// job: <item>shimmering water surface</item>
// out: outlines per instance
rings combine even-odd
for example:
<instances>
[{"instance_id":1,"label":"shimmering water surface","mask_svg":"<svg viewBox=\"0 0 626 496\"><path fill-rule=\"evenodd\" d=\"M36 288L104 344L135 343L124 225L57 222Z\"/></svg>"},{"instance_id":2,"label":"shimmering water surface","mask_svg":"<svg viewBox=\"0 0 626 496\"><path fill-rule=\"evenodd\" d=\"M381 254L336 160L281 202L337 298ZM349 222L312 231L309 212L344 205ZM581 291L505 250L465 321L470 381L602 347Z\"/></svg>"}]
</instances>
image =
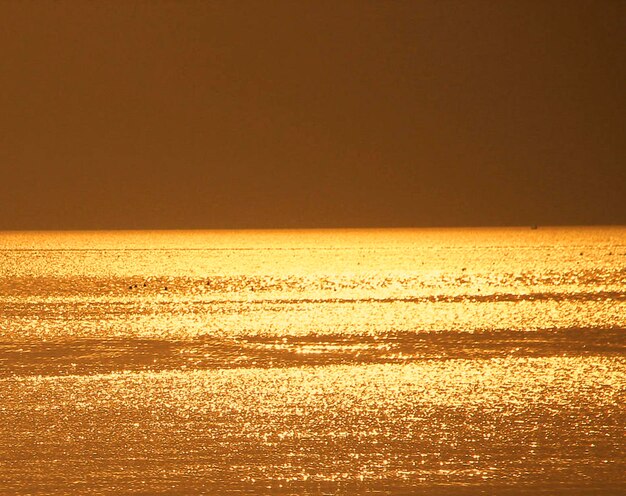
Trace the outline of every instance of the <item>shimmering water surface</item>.
<instances>
[{"instance_id":1,"label":"shimmering water surface","mask_svg":"<svg viewBox=\"0 0 626 496\"><path fill-rule=\"evenodd\" d=\"M269 493L296 494L520 492L626 492L626 228L539 229L177 232L0 233L0 491L4 493Z\"/></svg>"}]
</instances>

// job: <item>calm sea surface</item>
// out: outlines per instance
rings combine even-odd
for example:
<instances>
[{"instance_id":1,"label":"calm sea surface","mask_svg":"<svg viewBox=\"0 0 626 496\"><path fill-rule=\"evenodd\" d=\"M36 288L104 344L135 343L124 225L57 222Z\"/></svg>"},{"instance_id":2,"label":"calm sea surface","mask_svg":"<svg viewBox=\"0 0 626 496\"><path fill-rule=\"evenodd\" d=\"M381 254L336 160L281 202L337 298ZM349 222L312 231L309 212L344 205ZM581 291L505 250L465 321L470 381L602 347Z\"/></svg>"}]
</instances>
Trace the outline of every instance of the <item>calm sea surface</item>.
<instances>
[{"instance_id":1,"label":"calm sea surface","mask_svg":"<svg viewBox=\"0 0 626 496\"><path fill-rule=\"evenodd\" d=\"M0 493L128 494L145 493L415 494L502 493L531 492L626 493L626 228L537 229L296 231L0 233Z\"/></svg>"}]
</instances>

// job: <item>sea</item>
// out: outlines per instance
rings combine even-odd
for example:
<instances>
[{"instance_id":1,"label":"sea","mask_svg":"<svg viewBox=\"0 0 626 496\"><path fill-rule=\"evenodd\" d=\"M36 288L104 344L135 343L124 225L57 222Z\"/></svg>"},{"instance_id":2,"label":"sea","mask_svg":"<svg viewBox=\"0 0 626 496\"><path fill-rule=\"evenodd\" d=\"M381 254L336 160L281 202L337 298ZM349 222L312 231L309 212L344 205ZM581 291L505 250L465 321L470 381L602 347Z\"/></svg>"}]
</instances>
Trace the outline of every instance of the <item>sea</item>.
<instances>
[{"instance_id":1,"label":"sea","mask_svg":"<svg viewBox=\"0 0 626 496\"><path fill-rule=\"evenodd\" d=\"M620 494L626 494L626 227L540 228L220 231L0 232L0 494Z\"/></svg>"}]
</instances>

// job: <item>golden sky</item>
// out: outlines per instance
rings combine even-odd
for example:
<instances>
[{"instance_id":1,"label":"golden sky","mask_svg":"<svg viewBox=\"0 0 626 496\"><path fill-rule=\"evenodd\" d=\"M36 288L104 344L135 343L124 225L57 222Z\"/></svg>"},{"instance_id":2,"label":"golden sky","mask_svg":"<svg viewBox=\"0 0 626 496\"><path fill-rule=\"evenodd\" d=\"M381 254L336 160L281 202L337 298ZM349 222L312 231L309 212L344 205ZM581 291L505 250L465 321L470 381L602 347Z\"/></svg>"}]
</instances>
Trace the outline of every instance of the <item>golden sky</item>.
<instances>
[{"instance_id":1,"label":"golden sky","mask_svg":"<svg viewBox=\"0 0 626 496\"><path fill-rule=\"evenodd\" d=\"M326 227L569 224L626 224L626 52L625 48L626 2L614 1L309 1L6 1L0 3L0 229Z\"/></svg>"}]
</instances>

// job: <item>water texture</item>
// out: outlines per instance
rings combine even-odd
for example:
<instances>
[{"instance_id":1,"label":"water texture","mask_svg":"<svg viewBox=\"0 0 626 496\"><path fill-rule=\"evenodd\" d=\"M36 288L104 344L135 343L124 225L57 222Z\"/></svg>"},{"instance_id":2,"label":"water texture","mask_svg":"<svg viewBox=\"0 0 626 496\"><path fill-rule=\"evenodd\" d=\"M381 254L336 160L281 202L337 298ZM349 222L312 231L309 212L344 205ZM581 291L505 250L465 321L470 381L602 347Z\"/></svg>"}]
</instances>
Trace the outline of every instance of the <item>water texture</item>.
<instances>
[{"instance_id":1,"label":"water texture","mask_svg":"<svg viewBox=\"0 0 626 496\"><path fill-rule=\"evenodd\" d=\"M180 494L199 493L354 494L456 494L485 492L626 493L626 228L339 230L322 231L0 232L0 492L4 494Z\"/></svg>"}]
</instances>

